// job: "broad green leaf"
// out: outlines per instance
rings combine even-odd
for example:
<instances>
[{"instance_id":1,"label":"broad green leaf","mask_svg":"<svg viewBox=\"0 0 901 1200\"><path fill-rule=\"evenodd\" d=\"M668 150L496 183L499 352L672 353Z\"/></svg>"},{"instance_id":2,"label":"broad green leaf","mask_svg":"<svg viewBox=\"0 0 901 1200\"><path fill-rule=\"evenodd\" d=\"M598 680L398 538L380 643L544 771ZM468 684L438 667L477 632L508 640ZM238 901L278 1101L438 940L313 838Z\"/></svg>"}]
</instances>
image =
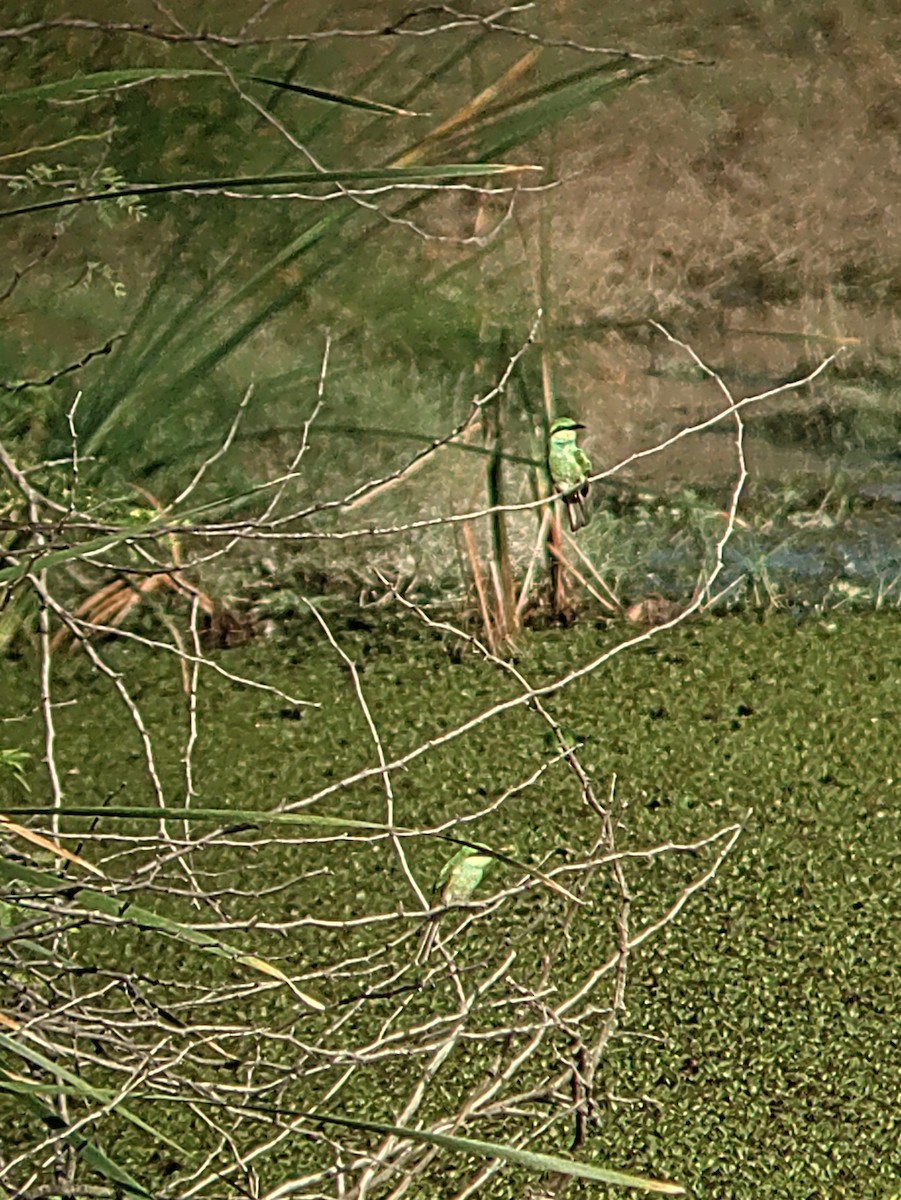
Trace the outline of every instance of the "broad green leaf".
<instances>
[{"instance_id":1,"label":"broad green leaf","mask_svg":"<svg viewBox=\"0 0 901 1200\"><path fill-rule=\"evenodd\" d=\"M31 757L30 753L19 748L5 748L0 750L0 770L9 770L23 789L27 792L31 791L25 772L26 765Z\"/></svg>"}]
</instances>

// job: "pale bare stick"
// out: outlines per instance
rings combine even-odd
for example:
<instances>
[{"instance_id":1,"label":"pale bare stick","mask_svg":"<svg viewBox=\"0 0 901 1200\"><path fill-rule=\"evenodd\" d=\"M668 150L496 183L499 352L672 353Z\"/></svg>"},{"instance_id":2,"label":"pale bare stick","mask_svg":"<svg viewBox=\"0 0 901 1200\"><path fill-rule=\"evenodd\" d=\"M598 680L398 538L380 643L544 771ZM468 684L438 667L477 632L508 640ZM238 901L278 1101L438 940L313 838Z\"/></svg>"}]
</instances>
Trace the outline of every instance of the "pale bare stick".
<instances>
[{"instance_id":1,"label":"pale bare stick","mask_svg":"<svg viewBox=\"0 0 901 1200\"><path fill-rule=\"evenodd\" d=\"M236 411L225 438L217 450L206 459L198 468L193 477L178 496L162 510L163 514L169 513L187 499L197 488L209 469L225 455L233 443L245 411L253 394L254 386L252 382L246 389Z\"/></svg>"},{"instance_id":2,"label":"pale bare stick","mask_svg":"<svg viewBox=\"0 0 901 1200\"><path fill-rule=\"evenodd\" d=\"M121 628L84 620L64 611L60 608L56 615L61 617L74 633L78 632L82 634L97 633L143 645L149 648L158 649L177 656L184 662L197 663L226 679L241 686L271 694L295 707L303 706L321 709L321 703L292 696L277 687L228 671L213 659L179 650L168 643L140 635Z\"/></svg>"},{"instance_id":3,"label":"pale bare stick","mask_svg":"<svg viewBox=\"0 0 901 1200\"><path fill-rule=\"evenodd\" d=\"M249 540L294 542L313 541L340 542L359 538L386 537L481 519L496 511L513 512L526 512L552 505L557 500L554 495L532 500L508 503L501 506L488 506L461 513L454 513L386 526L372 526L343 530L285 530L275 528L279 524L302 519L329 509L347 507L359 492L380 486L385 480L379 479L363 485L343 499L323 502L310 506L264 528L252 519L238 523L211 523L199 529L187 525L184 530L206 538L241 536ZM589 476L591 482L610 478L635 462L663 452L681 440L712 428L724 420L731 419L751 405L809 384L827 369L840 354L841 350L829 356L803 377L736 401L704 420L683 428L654 446L633 453L611 467ZM444 438L436 439L422 454L430 453L459 434L455 429ZM712 377L718 378L710 368L706 368ZM408 468L400 468L391 478Z\"/></svg>"},{"instance_id":4,"label":"pale bare stick","mask_svg":"<svg viewBox=\"0 0 901 1200\"><path fill-rule=\"evenodd\" d=\"M288 483L298 475L298 465L309 449L309 439L310 431L324 404L325 387L331 348L331 331L326 331L317 389L316 402L310 414L304 421L300 444L286 473L280 481L260 519L265 522L271 517L281 500Z\"/></svg>"},{"instance_id":5,"label":"pale bare stick","mask_svg":"<svg viewBox=\"0 0 901 1200\"><path fill-rule=\"evenodd\" d=\"M315 605L305 599L306 605L322 629L328 641L344 663L350 674L355 694L373 741L379 761L385 768L386 760L380 736L364 693L355 663L337 642L328 624ZM396 835L391 835L391 841L403 872L423 909L429 909L428 900L414 876L400 842ZM386 810L385 823L392 826L395 822L395 799L390 773L385 769L382 775L382 781L386 796Z\"/></svg>"},{"instance_id":6,"label":"pale bare stick","mask_svg":"<svg viewBox=\"0 0 901 1200\"><path fill-rule=\"evenodd\" d=\"M547 507L542 514L529 562L520 592L516 607L517 620L521 617L528 602L532 584L547 537L547 532L553 510Z\"/></svg>"},{"instance_id":7,"label":"pale bare stick","mask_svg":"<svg viewBox=\"0 0 901 1200\"><path fill-rule=\"evenodd\" d=\"M712 864L699 876L680 891L675 901L671 903L660 917L647 923L629 939L628 946L629 952L637 948L667 925L673 922L691 898L716 876L718 870L741 836L750 813L748 813L742 823L725 827L718 836L725 839ZM592 971L580 987L556 1010L559 1016L565 1016L581 1002L588 997L601 978L615 968L619 959L619 949L614 955Z\"/></svg>"},{"instance_id":8,"label":"pale bare stick","mask_svg":"<svg viewBox=\"0 0 901 1200\"><path fill-rule=\"evenodd\" d=\"M558 546L550 542L547 547L553 555L566 569L590 594L607 612L618 611L611 602L601 595L586 578L570 561Z\"/></svg>"},{"instance_id":9,"label":"pale bare stick","mask_svg":"<svg viewBox=\"0 0 901 1200\"><path fill-rule=\"evenodd\" d=\"M606 594L608 599L600 603L610 611L622 611L622 604L601 575L589 557L575 539L569 533L564 530L564 537L570 549L574 551L580 560Z\"/></svg>"}]
</instances>

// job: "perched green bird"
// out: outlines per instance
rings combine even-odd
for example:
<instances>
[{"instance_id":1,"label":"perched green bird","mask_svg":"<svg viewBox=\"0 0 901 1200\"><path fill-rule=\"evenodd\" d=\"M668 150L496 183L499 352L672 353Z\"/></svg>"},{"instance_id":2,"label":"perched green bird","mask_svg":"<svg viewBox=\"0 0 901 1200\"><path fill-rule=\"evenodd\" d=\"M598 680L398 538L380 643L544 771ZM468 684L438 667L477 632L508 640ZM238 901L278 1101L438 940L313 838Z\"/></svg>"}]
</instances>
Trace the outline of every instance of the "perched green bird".
<instances>
[{"instance_id":1,"label":"perched green bird","mask_svg":"<svg viewBox=\"0 0 901 1200\"><path fill-rule=\"evenodd\" d=\"M586 427L568 416L560 416L550 425L548 447L548 467L553 484L563 499L572 532L588 524L588 515L583 501L589 490L588 477L593 469L586 453L577 445L577 431Z\"/></svg>"},{"instance_id":2,"label":"perched green bird","mask_svg":"<svg viewBox=\"0 0 901 1200\"><path fill-rule=\"evenodd\" d=\"M494 861L493 856L485 854L472 847L462 846L443 866L433 888L433 900L448 907L469 902L482 880L485 871ZM430 919L423 931L417 956L420 962L430 954L436 935L440 913Z\"/></svg>"}]
</instances>

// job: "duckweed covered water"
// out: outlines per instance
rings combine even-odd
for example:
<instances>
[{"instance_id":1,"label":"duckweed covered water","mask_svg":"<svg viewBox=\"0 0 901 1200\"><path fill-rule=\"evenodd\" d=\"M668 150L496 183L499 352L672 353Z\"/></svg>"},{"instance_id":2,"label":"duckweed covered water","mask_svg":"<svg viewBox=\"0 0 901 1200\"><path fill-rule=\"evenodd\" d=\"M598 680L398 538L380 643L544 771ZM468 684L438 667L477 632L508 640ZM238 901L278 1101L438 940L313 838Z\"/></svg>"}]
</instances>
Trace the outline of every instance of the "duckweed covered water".
<instances>
[{"instance_id":1,"label":"duckweed covered water","mask_svg":"<svg viewBox=\"0 0 901 1200\"><path fill-rule=\"evenodd\" d=\"M585 740L581 758L603 796L616 776L616 799L626 807L618 837L619 848L689 840L734 821L747 821L743 836L710 885L692 898L677 920L631 955L626 1014L601 1063L598 1114L578 1155L600 1163L681 1181L698 1199L889 1197L901 1179L901 1078L898 1071L901 825L897 728L901 701L901 622L893 612L803 619L734 617L681 627L627 653L547 700L556 718ZM372 742L344 667L314 629L300 623L277 643L258 641L222 656L221 665L324 703L313 711L209 677L201 686L196 805L267 808L306 794L374 761ZM496 669L417 629L388 628L376 617L334 628L356 664L388 758L398 756L517 690ZM236 837L206 852L202 868L245 896L229 900L230 918L262 921L389 910L408 900L397 864L384 846L300 848L288 837L250 855ZM398 824L434 824L502 793L548 759L535 716L520 707L421 758L395 777ZM59 666L59 698L79 701L58 711L61 764L69 803L148 803L143 753L121 705L73 657ZM557 764L532 788L473 826L473 834L531 861L553 849L564 860L590 826L565 766ZM168 803L180 803L184 703L175 665L135 647L115 646L109 657L139 683L137 698L153 733ZM533 683L550 681L624 636L586 623L572 630L525 634L517 666ZM82 948L108 967L125 961L160 979L176 975L190 955L176 943L152 944L137 931L120 929L113 937L86 939ZM634 928L661 911L699 869L667 858L630 867ZM284 962L318 961L323 931L304 929L289 939L261 928L253 932L254 951ZM377 779L319 802L313 810L383 820L386 802ZM395 1111L390 1070L344 1101L344 1111L388 1118ZM147 1180L162 1182L166 1169L125 1125L110 1147ZM559 936L559 907L532 895L504 936L539 927L547 941ZM233 1016L279 1025L292 1010L275 991L248 992ZM425 1116L438 1116L486 1066L475 1050L458 1079L448 1078ZM412 1196L451 1196L466 1176L444 1157ZM608 954L607 925L597 946L584 923L561 978ZM27 663L8 670L4 714L22 713L33 699ZM270 1157L268 1185L307 1166L308 1149L298 1139ZM442 859L434 843L410 844L413 868L428 878ZM201 974L211 992L235 985L234 971L211 960ZM342 1003L353 990L349 980L310 984L327 1002ZM165 1115L172 1133L190 1146L198 1131L182 1111ZM523 1180L509 1171L493 1179L491 1196L521 1195ZM121 844L107 870L133 871L141 851ZM188 902L154 895L156 909L192 920ZM542 1149L566 1151L571 1128L547 1139ZM37 724L7 726L25 746ZM429 1014L428 994L411 1006L409 1020ZM291 887L263 896L264 887L291 878ZM574 1182L569 1194L601 1194Z\"/></svg>"}]
</instances>

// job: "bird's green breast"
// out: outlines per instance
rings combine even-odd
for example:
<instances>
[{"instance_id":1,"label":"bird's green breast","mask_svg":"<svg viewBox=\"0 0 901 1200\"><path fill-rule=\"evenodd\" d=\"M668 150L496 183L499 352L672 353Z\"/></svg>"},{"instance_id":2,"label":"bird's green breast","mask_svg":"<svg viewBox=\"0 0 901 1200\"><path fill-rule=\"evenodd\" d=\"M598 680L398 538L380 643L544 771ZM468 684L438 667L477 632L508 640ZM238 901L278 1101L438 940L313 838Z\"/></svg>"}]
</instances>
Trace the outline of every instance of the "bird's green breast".
<instances>
[{"instance_id":1,"label":"bird's green breast","mask_svg":"<svg viewBox=\"0 0 901 1200\"><path fill-rule=\"evenodd\" d=\"M590 463L583 451L573 444L561 446L556 444L552 441L549 448L548 463L551 476L556 484L566 484L575 485L583 481L586 476L590 471Z\"/></svg>"}]
</instances>

